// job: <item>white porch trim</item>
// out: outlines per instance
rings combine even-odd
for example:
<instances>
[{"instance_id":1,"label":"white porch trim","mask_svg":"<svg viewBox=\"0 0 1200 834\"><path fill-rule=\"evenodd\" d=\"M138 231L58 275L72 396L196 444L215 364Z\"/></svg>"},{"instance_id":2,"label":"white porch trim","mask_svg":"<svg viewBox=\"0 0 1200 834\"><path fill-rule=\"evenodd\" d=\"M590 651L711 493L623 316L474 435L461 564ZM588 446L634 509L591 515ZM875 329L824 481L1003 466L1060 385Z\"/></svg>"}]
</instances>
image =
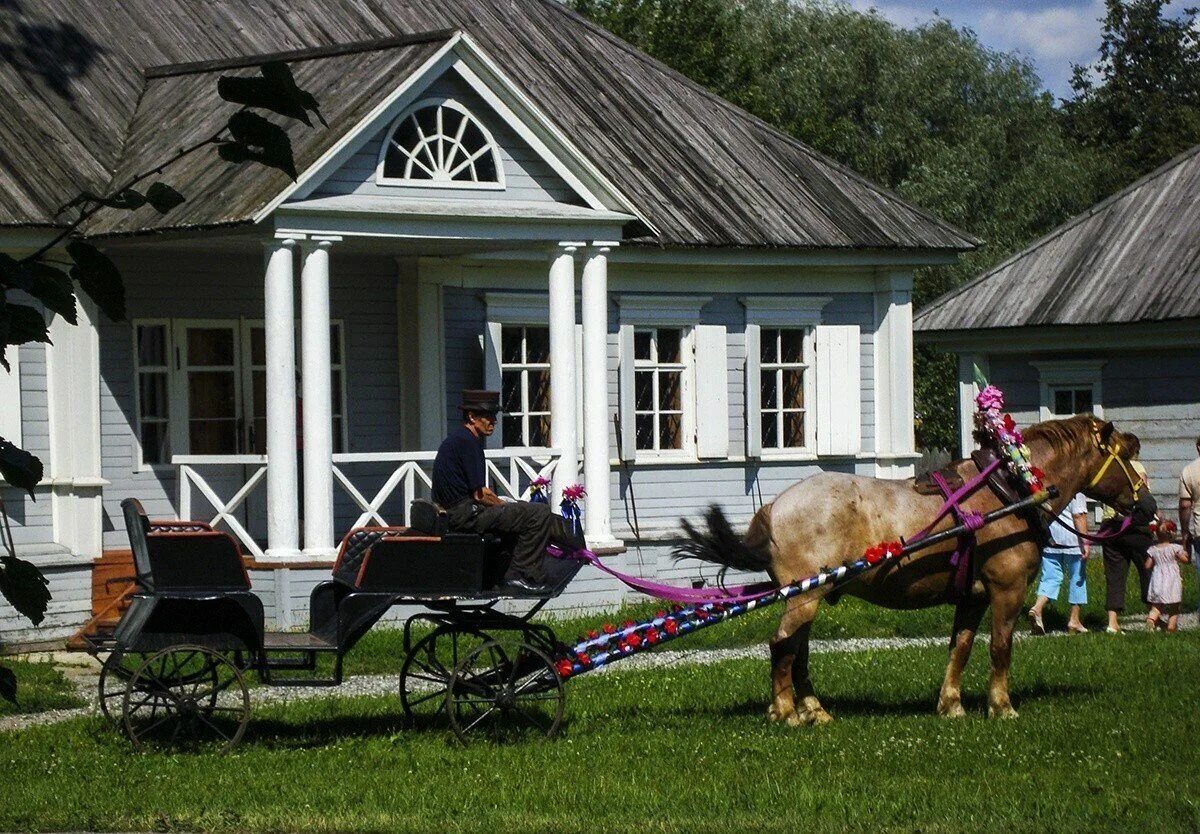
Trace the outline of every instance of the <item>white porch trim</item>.
<instances>
[{"instance_id":1,"label":"white porch trim","mask_svg":"<svg viewBox=\"0 0 1200 834\"><path fill-rule=\"evenodd\" d=\"M577 432L578 370L576 366L576 328L575 255L581 245L573 243L563 243L552 261L550 269L548 294L551 366L551 442L561 453L553 478L552 506L557 506L561 500L563 490L575 483L579 462L579 440Z\"/></svg>"},{"instance_id":2,"label":"white porch trim","mask_svg":"<svg viewBox=\"0 0 1200 834\"><path fill-rule=\"evenodd\" d=\"M296 375L294 280L296 240L285 239L267 244L265 251L266 264L264 286L265 312L264 330L266 373L266 455L271 464L267 484L267 547L265 558L269 560L294 561L300 557L299 534Z\"/></svg>"},{"instance_id":3,"label":"white porch trim","mask_svg":"<svg viewBox=\"0 0 1200 834\"><path fill-rule=\"evenodd\" d=\"M302 369L303 402L302 411L304 450L303 476L304 480L304 556L310 560L331 559L336 556L333 509L332 381L330 331L330 249L335 239L307 240L303 247L304 259L301 273Z\"/></svg>"},{"instance_id":4,"label":"white porch trim","mask_svg":"<svg viewBox=\"0 0 1200 834\"><path fill-rule=\"evenodd\" d=\"M597 547L619 545L613 537L611 527L609 436L610 405L608 387L608 318L609 308L607 256L615 244L596 242L589 250L582 277L583 371L584 401L584 485L588 492L585 505L585 531L590 546Z\"/></svg>"}]
</instances>

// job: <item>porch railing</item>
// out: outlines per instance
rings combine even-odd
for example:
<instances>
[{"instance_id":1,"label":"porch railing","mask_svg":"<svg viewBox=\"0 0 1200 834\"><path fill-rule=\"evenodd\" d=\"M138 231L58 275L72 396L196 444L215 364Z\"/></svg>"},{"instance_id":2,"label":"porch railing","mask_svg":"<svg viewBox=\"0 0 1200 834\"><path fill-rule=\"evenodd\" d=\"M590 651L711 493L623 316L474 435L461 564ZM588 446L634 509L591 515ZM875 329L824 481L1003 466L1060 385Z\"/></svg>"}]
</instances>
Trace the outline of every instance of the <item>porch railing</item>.
<instances>
[{"instance_id":1,"label":"porch railing","mask_svg":"<svg viewBox=\"0 0 1200 834\"><path fill-rule=\"evenodd\" d=\"M335 481L360 510L360 515L346 530L366 525L409 524L411 500L428 496L432 486L432 467L436 453L431 451L388 453L346 453L333 455L333 473ZM178 503L180 519L196 519L202 499L216 511L211 518L203 518L215 528L223 524L257 560L265 558L262 547L238 516L249 498L264 484L268 471L268 459L261 455L185 455L172 457L172 461L178 468ZM560 458L558 450L541 448L506 448L485 452L487 485L503 498L528 499L531 482L540 477L551 479ZM221 469L231 483L239 483L228 500L224 499L209 481L213 469ZM357 480L350 475L369 467L372 480L376 481L390 468L390 472L369 500L360 474ZM384 513L388 504L395 508L390 519ZM232 475L234 467L241 467L242 475ZM201 470L209 470L209 479Z\"/></svg>"},{"instance_id":2,"label":"porch railing","mask_svg":"<svg viewBox=\"0 0 1200 834\"><path fill-rule=\"evenodd\" d=\"M374 523L385 526L400 522L399 517L391 522L382 515L384 505L393 499L398 501L403 515L402 523L406 526L410 523L410 506L413 499L427 497L432 487L432 466L436 453L429 451L389 453L348 453L334 455L334 479L362 512L351 527L358 527ZM532 448L506 448L485 451L487 485L500 496L521 500L529 497L531 482L540 477L550 480L561 455L556 449ZM393 471L370 501L344 471L356 465L381 465L394 466Z\"/></svg>"},{"instance_id":3,"label":"porch railing","mask_svg":"<svg viewBox=\"0 0 1200 834\"><path fill-rule=\"evenodd\" d=\"M172 461L178 468L178 502L180 519L196 520L197 504L194 500L194 493L198 492L216 511L216 515L207 520L214 529L223 524L256 559L265 558L262 549L236 515L251 495L265 480L268 470L266 455L189 455L185 456L173 456ZM227 501L223 500L196 467L242 467L248 474L243 483Z\"/></svg>"}]
</instances>

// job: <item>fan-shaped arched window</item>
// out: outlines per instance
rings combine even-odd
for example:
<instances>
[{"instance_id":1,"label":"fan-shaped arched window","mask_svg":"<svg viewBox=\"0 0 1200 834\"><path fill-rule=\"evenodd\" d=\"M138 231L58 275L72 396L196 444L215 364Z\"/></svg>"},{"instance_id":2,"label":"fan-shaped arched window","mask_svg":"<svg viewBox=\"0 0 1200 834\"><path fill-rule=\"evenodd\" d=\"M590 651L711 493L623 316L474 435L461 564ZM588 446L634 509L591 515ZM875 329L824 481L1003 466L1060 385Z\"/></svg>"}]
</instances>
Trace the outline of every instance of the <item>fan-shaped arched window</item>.
<instances>
[{"instance_id":1,"label":"fan-shaped arched window","mask_svg":"<svg viewBox=\"0 0 1200 834\"><path fill-rule=\"evenodd\" d=\"M415 105L395 122L388 134L381 156L378 181L384 184L422 185L432 187L503 188L503 172L496 146L490 134L463 106L452 100L429 100Z\"/></svg>"}]
</instances>

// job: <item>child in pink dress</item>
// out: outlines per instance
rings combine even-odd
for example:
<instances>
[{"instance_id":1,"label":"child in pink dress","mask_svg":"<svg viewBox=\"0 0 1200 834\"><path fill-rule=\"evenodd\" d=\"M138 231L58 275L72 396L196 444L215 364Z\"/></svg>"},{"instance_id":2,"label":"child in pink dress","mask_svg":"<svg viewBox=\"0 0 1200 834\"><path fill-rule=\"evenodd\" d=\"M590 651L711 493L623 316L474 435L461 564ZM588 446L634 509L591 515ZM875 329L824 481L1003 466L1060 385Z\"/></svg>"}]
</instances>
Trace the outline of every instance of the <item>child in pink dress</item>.
<instances>
[{"instance_id":1,"label":"child in pink dress","mask_svg":"<svg viewBox=\"0 0 1200 834\"><path fill-rule=\"evenodd\" d=\"M1182 592L1179 564L1188 564L1189 558L1185 549L1175 542L1176 526L1172 521L1166 521L1159 525L1156 535L1157 544L1148 548L1145 568L1152 570L1147 596L1150 607L1146 622L1148 630L1153 631L1162 617L1166 617L1166 628L1168 632L1176 632Z\"/></svg>"}]
</instances>

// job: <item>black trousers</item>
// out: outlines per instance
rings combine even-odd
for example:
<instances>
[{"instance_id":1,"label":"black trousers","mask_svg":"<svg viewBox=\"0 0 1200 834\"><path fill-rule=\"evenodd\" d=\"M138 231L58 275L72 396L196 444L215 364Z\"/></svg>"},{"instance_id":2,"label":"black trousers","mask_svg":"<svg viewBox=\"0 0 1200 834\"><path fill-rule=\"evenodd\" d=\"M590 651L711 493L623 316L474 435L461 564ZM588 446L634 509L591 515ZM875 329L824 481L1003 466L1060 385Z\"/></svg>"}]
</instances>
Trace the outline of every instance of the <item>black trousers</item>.
<instances>
[{"instance_id":1,"label":"black trousers","mask_svg":"<svg viewBox=\"0 0 1200 834\"><path fill-rule=\"evenodd\" d=\"M551 512L549 505L541 503L517 502L493 506L487 506L466 500L448 511L448 522L451 530L462 532L486 533L498 536L513 553L505 578L513 579L518 578L541 584L553 579L545 564L547 546L554 544L568 551L580 550L586 546L582 537L572 533L562 517Z\"/></svg>"},{"instance_id":2,"label":"black trousers","mask_svg":"<svg viewBox=\"0 0 1200 834\"><path fill-rule=\"evenodd\" d=\"M1128 570L1131 563L1138 572L1142 603L1146 604L1150 573L1144 566L1148 548L1154 543L1148 531L1137 529L1131 529L1126 534L1103 545L1103 553L1106 583L1106 610L1123 612L1125 604Z\"/></svg>"}]
</instances>

